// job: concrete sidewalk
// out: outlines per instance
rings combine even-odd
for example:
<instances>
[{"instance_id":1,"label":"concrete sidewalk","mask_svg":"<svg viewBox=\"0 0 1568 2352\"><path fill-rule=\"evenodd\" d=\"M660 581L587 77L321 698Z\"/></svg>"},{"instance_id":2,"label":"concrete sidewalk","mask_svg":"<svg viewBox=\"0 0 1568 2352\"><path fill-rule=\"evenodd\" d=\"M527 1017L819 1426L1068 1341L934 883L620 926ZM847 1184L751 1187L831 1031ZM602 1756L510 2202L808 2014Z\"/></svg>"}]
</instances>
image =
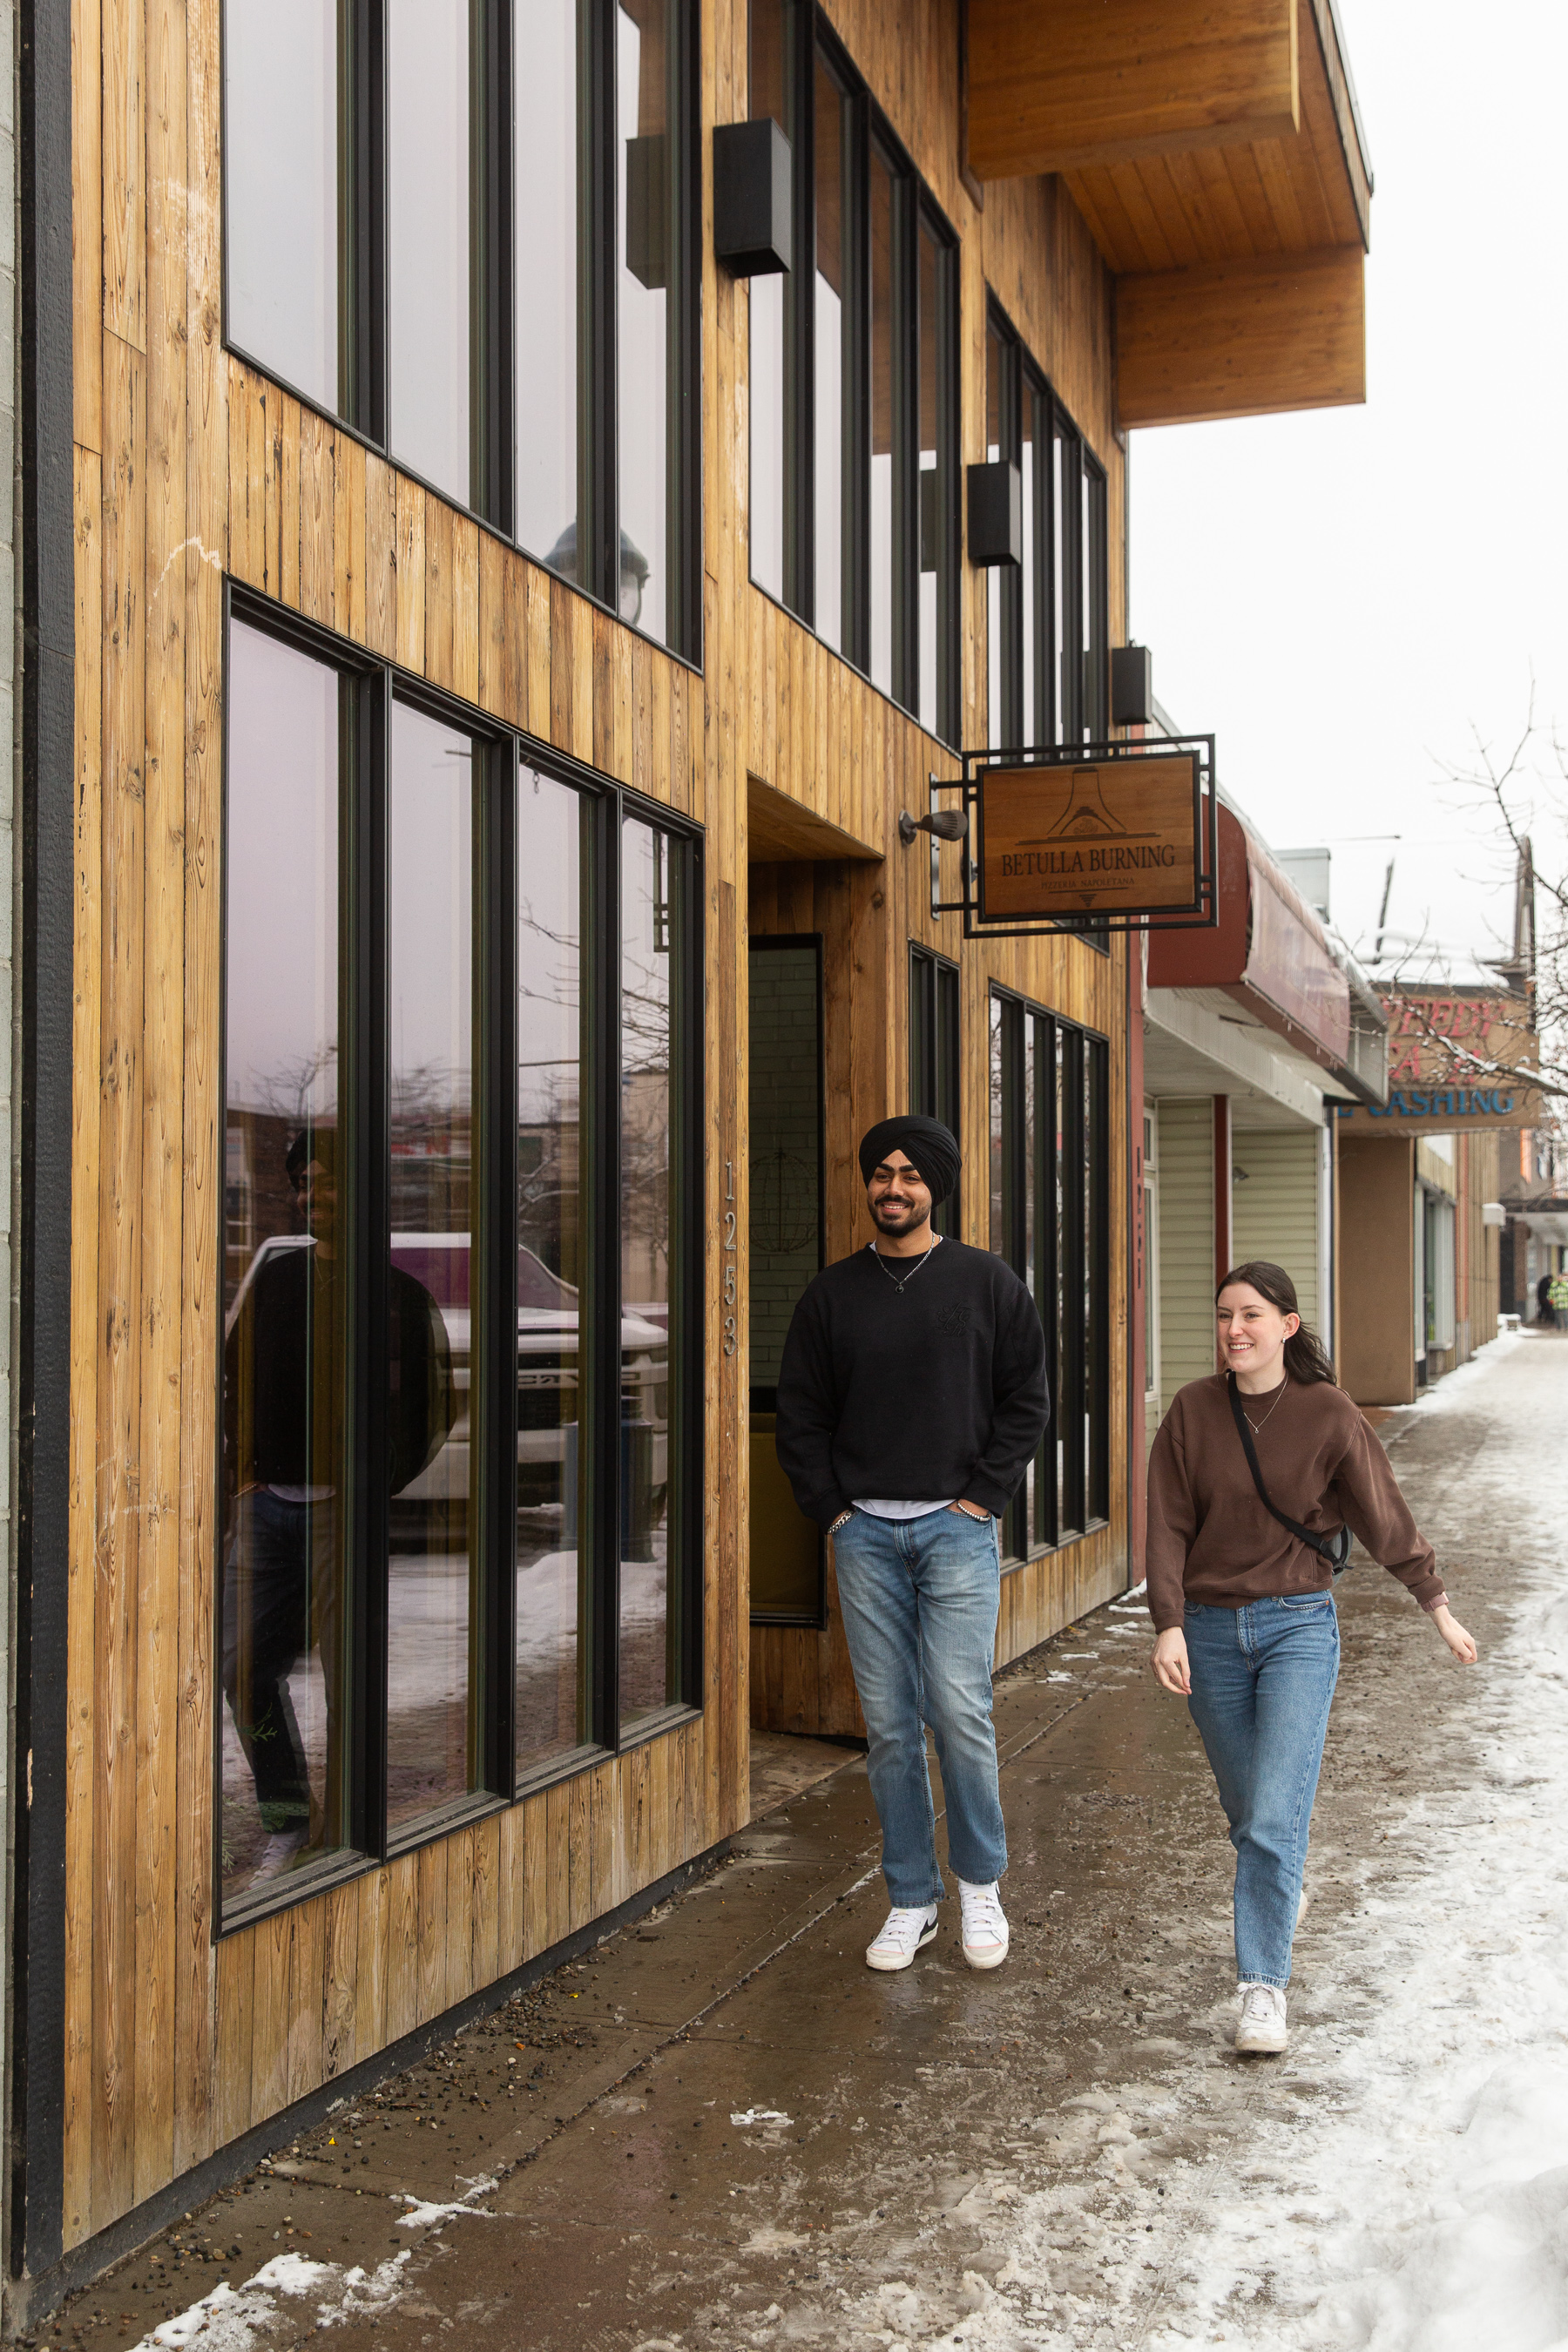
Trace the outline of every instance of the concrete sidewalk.
<instances>
[{"instance_id":1,"label":"concrete sidewalk","mask_svg":"<svg viewBox=\"0 0 1568 2352\"><path fill-rule=\"evenodd\" d=\"M1345 1653L1317 1823L1287 2060L1250 2064L1230 2052L1229 1853L1210 1778L1184 1706L1160 1698L1145 1673L1150 1628L1141 1601L1111 1604L999 1677L995 1705L1012 1864L1004 1889L1015 1942L1004 1969L978 1977L963 1964L950 1901L938 1941L901 1977L873 1976L860 1956L885 1912L873 1809L858 1757L753 1824L716 1874L350 2108L91 2289L36 2339L92 2347L194 2341L221 2348L301 2344L326 2321L343 2352L418 2346L450 2334L485 2352L711 2347L1115 2346L1149 2343L1214 2185L1260 2127L1327 2097L1311 2062L1314 2020L1330 2014L1335 1928L1358 1901L1403 1791L1463 1765L1466 1714L1482 1680L1452 1670L1428 1623L1391 1580L1365 1563L1340 1587ZM1507 1621L1509 1551L1491 1485L1470 1475L1496 1416L1459 1409L1401 1427L1393 1456L1420 1519L1455 1569L1455 1604L1485 1646ZM1049 2277L1019 2265L1019 2210L1049 2212ZM1519 1380L1546 1360L1527 1342Z\"/></svg>"}]
</instances>

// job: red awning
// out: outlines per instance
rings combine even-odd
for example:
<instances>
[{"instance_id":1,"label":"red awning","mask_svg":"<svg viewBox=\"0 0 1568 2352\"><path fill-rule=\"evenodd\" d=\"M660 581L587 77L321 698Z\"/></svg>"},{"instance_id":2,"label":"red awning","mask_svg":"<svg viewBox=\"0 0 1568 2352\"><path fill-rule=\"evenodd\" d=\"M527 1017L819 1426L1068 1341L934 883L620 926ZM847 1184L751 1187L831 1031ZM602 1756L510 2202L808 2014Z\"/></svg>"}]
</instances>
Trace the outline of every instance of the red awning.
<instances>
[{"instance_id":1,"label":"red awning","mask_svg":"<svg viewBox=\"0 0 1568 2352\"><path fill-rule=\"evenodd\" d=\"M1232 810L1222 804L1219 813L1219 922L1215 930L1150 929L1148 978L1150 987L1221 988L1265 1026L1327 1070L1340 1071L1348 1060L1351 1039L1350 982L1331 951L1322 926L1274 861Z\"/></svg>"}]
</instances>

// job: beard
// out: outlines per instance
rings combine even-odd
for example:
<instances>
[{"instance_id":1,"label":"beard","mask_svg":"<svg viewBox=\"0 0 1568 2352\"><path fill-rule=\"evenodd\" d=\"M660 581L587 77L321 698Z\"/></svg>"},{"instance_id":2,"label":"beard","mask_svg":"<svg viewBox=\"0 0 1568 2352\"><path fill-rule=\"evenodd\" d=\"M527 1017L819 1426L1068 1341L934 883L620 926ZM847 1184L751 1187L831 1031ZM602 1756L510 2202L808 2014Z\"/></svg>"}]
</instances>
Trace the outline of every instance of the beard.
<instances>
[{"instance_id":1,"label":"beard","mask_svg":"<svg viewBox=\"0 0 1568 2352\"><path fill-rule=\"evenodd\" d=\"M891 1202L884 1199L872 1208L873 1218L879 1229L891 1234L900 1234L919 1225L930 1213L929 1206L910 1202Z\"/></svg>"}]
</instances>

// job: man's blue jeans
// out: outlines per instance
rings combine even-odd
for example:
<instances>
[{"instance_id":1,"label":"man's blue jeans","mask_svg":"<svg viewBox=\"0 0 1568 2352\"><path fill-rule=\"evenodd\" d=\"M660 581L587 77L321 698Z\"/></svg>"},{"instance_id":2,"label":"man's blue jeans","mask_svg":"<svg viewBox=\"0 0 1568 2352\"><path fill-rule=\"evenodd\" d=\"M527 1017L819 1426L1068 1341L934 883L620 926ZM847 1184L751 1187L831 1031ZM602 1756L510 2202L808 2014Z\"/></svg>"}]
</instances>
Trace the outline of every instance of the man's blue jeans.
<instances>
[{"instance_id":1,"label":"man's blue jeans","mask_svg":"<svg viewBox=\"0 0 1568 2352\"><path fill-rule=\"evenodd\" d=\"M1214 1772L1237 1856L1234 1901L1235 1943L1238 1979L1286 1988L1315 1795L1341 1653L1337 1612L1328 1593L1263 1599L1239 1608L1187 1605L1185 1630L1193 1689L1189 1706Z\"/></svg>"},{"instance_id":2,"label":"man's blue jeans","mask_svg":"<svg viewBox=\"0 0 1568 2352\"><path fill-rule=\"evenodd\" d=\"M833 1538L838 1592L854 1673L868 1734L868 1776L883 1833L883 1869L892 1906L918 1907L941 1899L943 1890L935 1851L934 1811L925 1751L925 1726L933 1731L945 1795L950 1866L965 1882L986 1885L1001 1877L1007 1864L992 1714L992 1670L999 1608L1000 1564L997 1524L946 1509L908 1521L890 1521L858 1510Z\"/></svg>"}]
</instances>

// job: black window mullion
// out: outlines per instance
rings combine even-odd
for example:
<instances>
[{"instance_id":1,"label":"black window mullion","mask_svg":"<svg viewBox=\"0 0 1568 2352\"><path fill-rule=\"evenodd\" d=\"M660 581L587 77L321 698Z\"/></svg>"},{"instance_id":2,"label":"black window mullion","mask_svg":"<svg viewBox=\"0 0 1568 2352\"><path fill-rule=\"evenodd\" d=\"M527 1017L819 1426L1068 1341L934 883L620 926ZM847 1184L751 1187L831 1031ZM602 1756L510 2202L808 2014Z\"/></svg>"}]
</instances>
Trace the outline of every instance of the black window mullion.
<instances>
[{"instance_id":1,"label":"black window mullion","mask_svg":"<svg viewBox=\"0 0 1568 2352\"><path fill-rule=\"evenodd\" d=\"M1060 426L1062 436L1062 477L1060 491L1062 633L1062 675L1059 684L1064 740L1081 741L1084 723L1083 695L1084 666L1081 530L1082 498L1082 456L1078 436L1063 421Z\"/></svg>"},{"instance_id":2,"label":"black window mullion","mask_svg":"<svg viewBox=\"0 0 1568 2352\"><path fill-rule=\"evenodd\" d=\"M672 648L695 661L700 656L702 614L701 356L700 332L700 292L701 281L701 186L693 131L700 117L699 52L692 0L672 0L667 26L667 97L670 154L670 250L676 257L668 293L667 520L670 601L668 636Z\"/></svg>"},{"instance_id":3,"label":"black window mullion","mask_svg":"<svg viewBox=\"0 0 1568 2352\"><path fill-rule=\"evenodd\" d=\"M869 670L870 453L871 441L869 151L868 100L857 93L845 109L848 131L843 189L843 353L844 412L842 428L842 643L845 655L862 670Z\"/></svg>"},{"instance_id":4,"label":"black window mullion","mask_svg":"<svg viewBox=\"0 0 1568 2352\"><path fill-rule=\"evenodd\" d=\"M1060 1169L1061 1220L1061 1427L1063 1469L1061 1507L1066 1527L1080 1530L1087 1521L1084 1486L1085 1357L1083 1305L1085 1272L1083 1036L1078 1030L1061 1031Z\"/></svg>"},{"instance_id":5,"label":"black window mullion","mask_svg":"<svg viewBox=\"0 0 1568 2352\"><path fill-rule=\"evenodd\" d=\"M1039 730L1041 742L1048 746L1063 739L1062 683L1056 654L1059 632L1056 553L1058 521L1055 437L1058 429L1054 401L1046 394L1037 403L1038 504L1037 559L1040 566L1037 608L1039 640Z\"/></svg>"},{"instance_id":6,"label":"black window mullion","mask_svg":"<svg viewBox=\"0 0 1568 2352\"><path fill-rule=\"evenodd\" d=\"M469 0L470 18L470 444L471 500L474 509L498 529L510 533L513 516L513 446L512 407L513 321L511 100L512 81L511 9L508 0Z\"/></svg>"},{"instance_id":7,"label":"black window mullion","mask_svg":"<svg viewBox=\"0 0 1568 2352\"><path fill-rule=\"evenodd\" d=\"M785 11L786 100L792 146L793 248L795 265L787 276L784 309L784 596L786 604L809 625L815 622L815 366L816 248L815 116L816 70L815 9L801 0Z\"/></svg>"},{"instance_id":8,"label":"black window mullion","mask_svg":"<svg viewBox=\"0 0 1568 2352\"><path fill-rule=\"evenodd\" d=\"M932 1020L934 1116L941 1119L956 1138L960 1136L960 1002L958 968L943 958L935 960L935 999ZM957 1236L961 1229L962 1181L938 1213L939 1231Z\"/></svg>"},{"instance_id":9,"label":"black window mullion","mask_svg":"<svg viewBox=\"0 0 1568 2352\"><path fill-rule=\"evenodd\" d=\"M1021 1280L1027 1281L1026 1236L1026 1100L1025 1016L1021 1003L1008 998L1003 1005L1004 1197L1007 1262ZM1005 1515L1004 1549L1009 1557L1026 1559L1030 1550L1026 1485L1021 1485Z\"/></svg>"},{"instance_id":10,"label":"black window mullion","mask_svg":"<svg viewBox=\"0 0 1568 2352\"><path fill-rule=\"evenodd\" d=\"M1009 749L1024 746L1024 665L1031 656L1024 642L1024 604L1022 573L1016 567L1006 565L1000 570L1001 607L1004 631L1002 656L1002 692L1005 728L1004 741ZM1002 457L1021 465L1021 374L1019 348L1011 336L1002 342Z\"/></svg>"},{"instance_id":11,"label":"black window mullion","mask_svg":"<svg viewBox=\"0 0 1568 2352\"><path fill-rule=\"evenodd\" d=\"M577 576L579 584L616 610L619 610L619 562L617 523L616 259L616 184L615 37L617 0L580 0L578 14L578 484Z\"/></svg>"},{"instance_id":12,"label":"black window mullion","mask_svg":"<svg viewBox=\"0 0 1568 2352\"><path fill-rule=\"evenodd\" d=\"M679 1620L671 1639L679 1645L668 1686L672 1696L700 1706L703 1675L704 1379L702 1339L705 1308L702 1090L704 972L700 850L694 842L668 835L671 895L673 1085L671 1196L673 1275L670 1288L675 1360L671 1364L668 1442L672 1450L668 1549L669 1607Z\"/></svg>"},{"instance_id":13,"label":"black window mullion","mask_svg":"<svg viewBox=\"0 0 1568 2352\"><path fill-rule=\"evenodd\" d=\"M1095 741L1109 737L1108 707L1108 571L1106 482L1098 467L1086 461L1085 473L1089 492L1089 609L1083 625L1086 651L1092 658L1092 687L1087 689L1089 706L1085 721Z\"/></svg>"},{"instance_id":14,"label":"black window mullion","mask_svg":"<svg viewBox=\"0 0 1568 2352\"><path fill-rule=\"evenodd\" d=\"M911 1110L923 1113L931 1093L932 1060L931 987L931 960L926 951L911 943L910 952L910 1103Z\"/></svg>"},{"instance_id":15,"label":"black window mullion","mask_svg":"<svg viewBox=\"0 0 1568 2352\"><path fill-rule=\"evenodd\" d=\"M517 761L514 740L500 745L474 744L474 1023L477 1073L469 1412L470 1488L477 1515L478 1590L470 1616L476 1721L473 1785L510 1798L515 1784L515 1696L518 1395L517 1327Z\"/></svg>"},{"instance_id":16,"label":"black window mullion","mask_svg":"<svg viewBox=\"0 0 1568 2352\"><path fill-rule=\"evenodd\" d=\"M1088 1370L1087 1402L1089 1415L1089 1513L1096 1520L1110 1517L1110 1270L1109 1050L1105 1042L1089 1042L1089 1252L1088 1301L1090 1359Z\"/></svg>"},{"instance_id":17,"label":"black window mullion","mask_svg":"<svg viewBox=\"0 0 1568 2352\"><path fill-rule=\"evenodd\" d=\"M1029 642L1022 644L1022 658L1034 680L1035 747L1052 743L1055 703L1050 679L1053 613L1051 573L1050 402L1032 375L1026 375L1021 397L1028 405L1034 456L1030 497L1033 545L1029 554L1034 569L1033 630Z\"/></svg>"},{"instance_id":18,"label":"black window mullion","mask_svg":"<svg viewBox=\"0 0 1568 2352\"><path fill-rule=\"evenodd\" d=\"M347 1464L349 1490L344 1517L348 1604L336 1635L346 1646L350 1842L364 1853L384 1856L386 1831L386 1661L389 1491L384 1387L388 1353L389 1127L387 1062L387 788L391 710L391 672L383 671L342 688L352 733L341 835L341 881L346 1003L341 1025L346 1169Z\"/></svg>"},{"instance_id":19,"label":"black window mullion","mask_svg":"<svg viewBox=\"0 0 1568 2352\"><path fill-rule=\"evenodd\" d=\"M936 731L951 745L961 741L962 662L959 637L960 621L962 529L958 457L959 451L958 253L950 243L938 243L936 279L937 323L937 477L941 490L938 517Z\"/></svg>"},{"instance_id":20,"label":"black window mullion","mask_svg":"<svg viewBox=\"0 0 1568 2352\"><path fill-rule=\"evenodd\" d=\"M892 446L892 688L894 698L907 710L918 709L920 565L919 404L920 374L918 287L918 197L913 179L905 172L893 182L892 289L893 292Z\"/></svg>"},{"instance_id":21,"label":"black window mullion","mask_svg":"<svg viewBox=\"0 0 1568 2352\"><path fill-rule=\"evenodd\" d=\"M619 902L621 812L617 794L584 794L583 940L591 945L583 967L584 1070L582 1149L592 1185L588 1245L586 1328L579 1328L582 1465L579 1471L587 1563L588 1735L596 1745L616 1747L619 1737L620 1439L621 1074L621 926Z\"/></svg>"},{"instance_id":22,"label":"black window mullion","mask_svg":"<svg viewBox=\"0 0 1568 2352\"><path fill-rule=\"evenodd\" d=\"M347 421L374 442L384 443L386 425L386 222L387 216L385 0L337 0L339 58L338 212L342 278L339 304L339 404Z\"/></svg>"},{"instance_id":23,"label":"black window mullion","mask_svg":"<svg viewBox=\"0 0 1568 2352\"><path fill-rule=\"evenodd\" d=\"M1036 1015L1035 1171L1036 1298L1045 1335L1050 1412L1037 1462L1034 1539L1039 1544L1053 1545L1058 1540L1060 1520L1056 1445L1058 1376L1056 1304L1058 1275L1056 1218L1056 1024L1047 1015Z\"/></svg>"}]
</instances>

